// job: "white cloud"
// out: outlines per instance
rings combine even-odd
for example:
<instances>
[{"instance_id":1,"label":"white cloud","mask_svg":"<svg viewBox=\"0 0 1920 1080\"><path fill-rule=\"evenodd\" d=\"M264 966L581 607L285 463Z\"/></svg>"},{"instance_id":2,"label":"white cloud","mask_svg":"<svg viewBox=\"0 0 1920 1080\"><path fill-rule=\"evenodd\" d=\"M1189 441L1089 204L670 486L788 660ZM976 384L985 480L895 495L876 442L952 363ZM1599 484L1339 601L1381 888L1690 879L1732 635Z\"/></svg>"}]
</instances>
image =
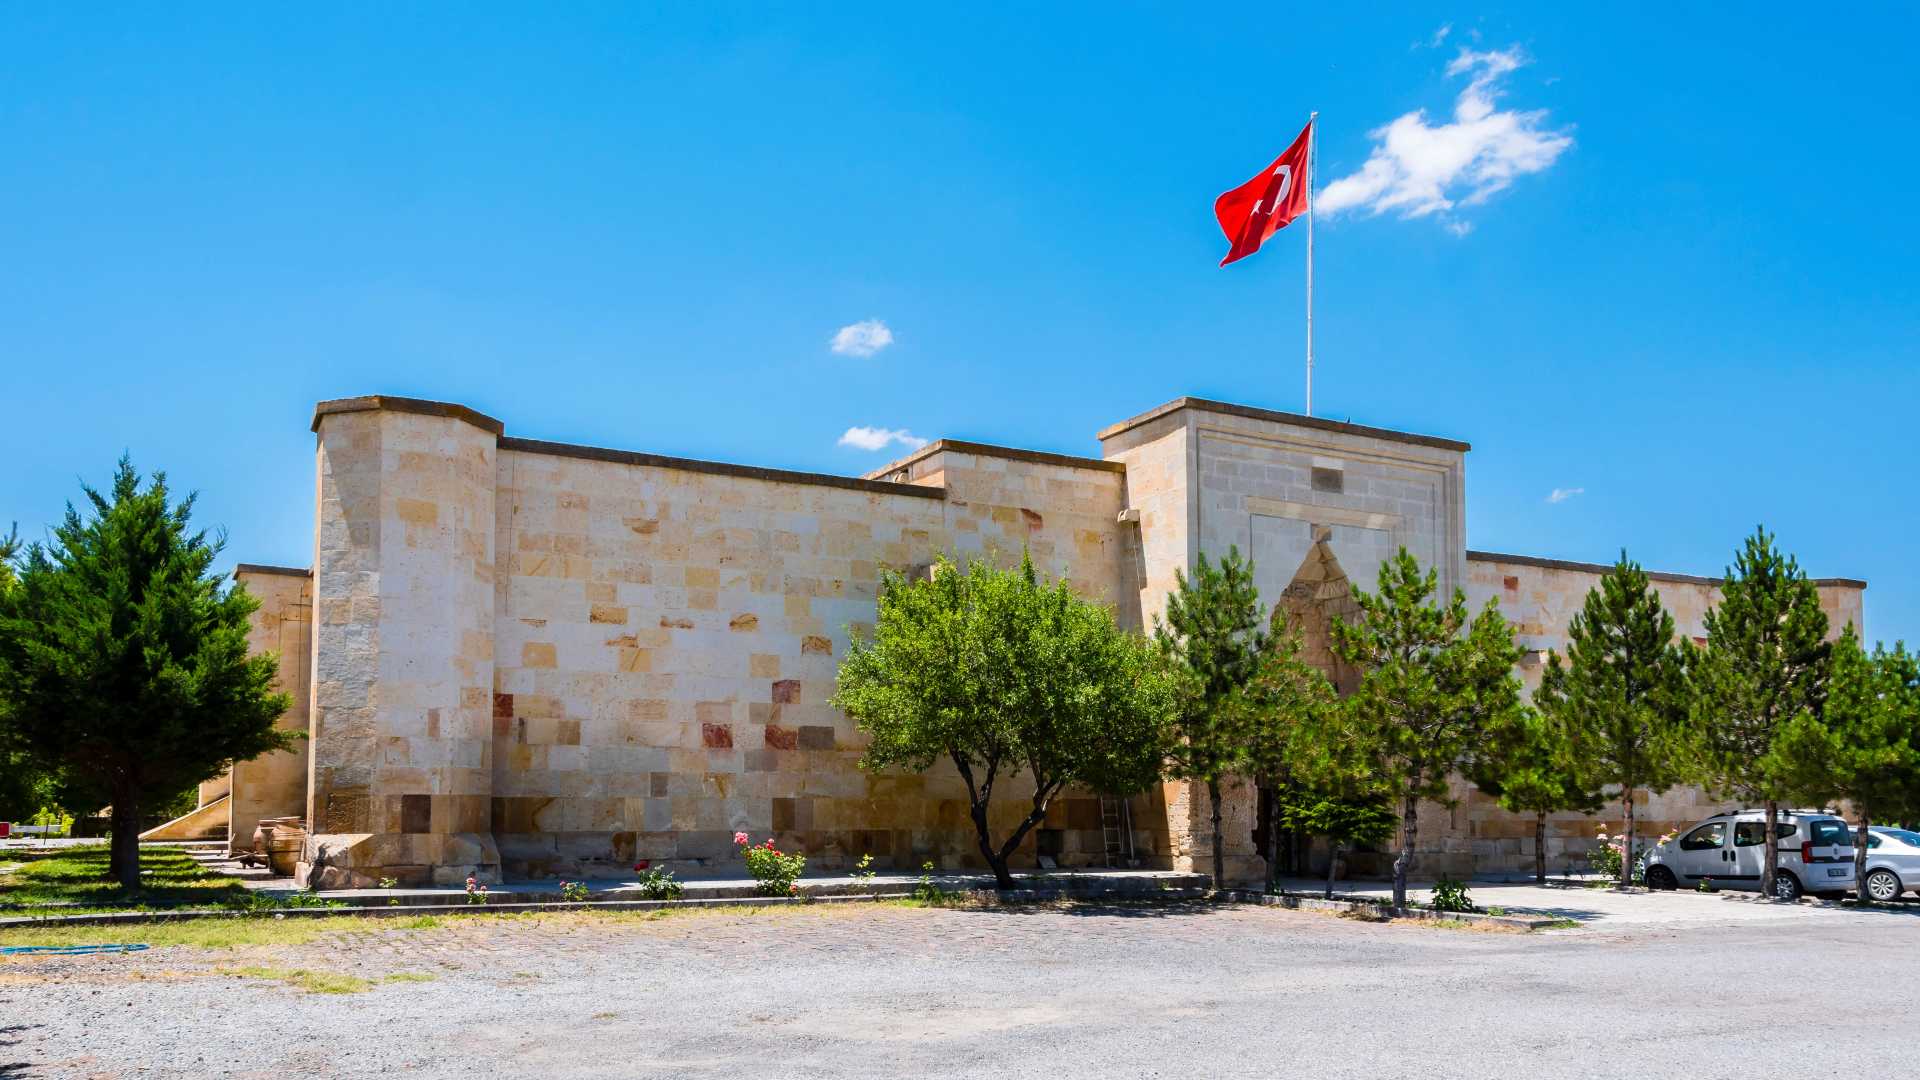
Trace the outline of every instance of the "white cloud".
<instances>
[{"instance_id":1,"label":"white cloud","mask_svg":"<svg viewBox=\"0 0 1920 1080\"><path fill-rule=\"evenodd\" d=\"M1544 501L1550 504L1558 504L1584 494L1585 490L1582 486L1572 488L1554 488Z\"/></svg>"},{"instance_id":2,"label":"white cloud","mask_svg":"<svg viewBox=\"0 0 1920 1080\"><path fill-rule=\"evenodd\" d=\"M905 429L888 429L873 427L856 426L848 429L838 440L838 445L847 446L866 451L877 451L896 443L911 451L926 446L929 440L915 436Z\"/></svg>"},{"instance_id":3,"label":"white cloud","mask_svg":"<svg viewBox=\"0 0 1920 1080\"><path fill-rule=\"evenodd\" d=\"M894 334L884 322L876 318L864 320L842 327L835 333L830 342L831 350L837 354L864 357L871 356L894 343Z\"/></svg>"},{"instance_id":4,"label":"white cloud","mask_svg":"<svg viewBox=\"0 0 1920 1080\"><path fill-rule=\"evenodd\" d=\"M1428 48L1438 48L1446 39L1452 30L1452 23L1446 23L1438 27L1427 44Z\"/></svg>"},{"instance_id":5,"label":"white cloud","mask_svg":"<svg viewBox=\"0 0 1920 1080\"><path fill-rule=\"evenodd\" d=\"M1521 111L1496 109L1502 78L1530 61L1518 46L1505 50L1475 51L1464 47L1446 69L1449 76L1469 75L1469 81L1456 98L1451 122L1431 125L1425 110L1412 111L1369 133L1376 146L1358 171L1327 184L1314 198L1314 210L1330 215L1363 210L1375 215L1392 211L1404 220L1446 214L1457 207L1478 205L1511 185L1518 176L1545 171L1573 144L1570 127L1549 128L1546 110Z\"/></svg>"}]
</instances>

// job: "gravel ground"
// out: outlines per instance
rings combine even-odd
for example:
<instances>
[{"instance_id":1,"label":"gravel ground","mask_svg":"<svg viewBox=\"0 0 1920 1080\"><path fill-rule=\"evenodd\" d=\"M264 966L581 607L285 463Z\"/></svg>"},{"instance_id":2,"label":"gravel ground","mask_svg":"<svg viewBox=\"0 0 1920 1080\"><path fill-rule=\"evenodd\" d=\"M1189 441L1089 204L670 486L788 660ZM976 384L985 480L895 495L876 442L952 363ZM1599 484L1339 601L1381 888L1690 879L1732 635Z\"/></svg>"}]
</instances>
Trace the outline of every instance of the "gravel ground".
<instances>
[{"instance_id":1,"label":"gravel ground","mask_svg":"<svg viewBox=\"0 0 1920 1080\"><path fill-rule=\"evenodd\" d=\"M0 1077L609 1077L1134 1076L1498 1077L1905 1075L1911 1056L1900 1033L1915 1010L1920 918L1795 919L1515 934L1360 921L1256 907L1086 905L1012 910L934 910L849 904L753 914L691 914L649 922L583 915L517 920L447 918L443 929L361 931L300 945L224 950L165 948L123 957L0 959ZM343 995L316 994L239 967L432 976Z\"/></svg>"}]
</instances>

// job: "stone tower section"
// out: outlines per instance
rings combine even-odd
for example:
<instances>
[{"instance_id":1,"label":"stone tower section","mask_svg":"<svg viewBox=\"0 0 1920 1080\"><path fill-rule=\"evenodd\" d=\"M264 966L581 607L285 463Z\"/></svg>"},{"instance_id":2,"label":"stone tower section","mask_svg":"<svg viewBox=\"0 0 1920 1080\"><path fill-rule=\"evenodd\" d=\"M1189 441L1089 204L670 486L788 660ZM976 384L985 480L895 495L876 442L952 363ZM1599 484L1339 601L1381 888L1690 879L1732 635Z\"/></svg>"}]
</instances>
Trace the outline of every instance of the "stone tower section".
<instances>
[{"instance_id":1,"label":"stone tower section","mask_svg":"<svg viewBox=\"0 0 1920 1080\"><path fill-rule=\"evenodd\" d=\"M1285 600L1296 624L1309 633L1308 656L1319 659L1338 683L1353 676L1336 670L1323 637L1331 616L1350 613L1349 586L1373 590L1381 563L1403 547L1436 573L1442 596L1467 584L1464 507L1464 443L1194 398L1181 398L1099 432L1105 459L1126 464L1128 506L1123 515L1138 522L1140 607L1149 626L1176 585L1176 572L1190 572L1199 555L1218 560L1234 547L1253 561L1258 593L1268 608ZM1206 871L1212 858L1208 799L1200 786L1174 782L1165 789L1174 867ZM1265 869L1253 843L1256 803L1251 790L1236 780L1224 791L1223 822L1226 874L1230 881L1253 878Z\"/></svg>"},{"instance_id":2,"label":"stone tower section","mask_svg":"<svg viewBox=\"0 0 1920 1080\"><path fill-rule=\"evenodd\" d=\"M461 407L392 397L362 397L318 404L313 425L318 437L311 744L307 860L323 860L325 885L368 885L385 876L408 882L458 883L470 875L498 881L500 862L491 832L496 459L500 422Z\"/></svg>"}]
</instances>

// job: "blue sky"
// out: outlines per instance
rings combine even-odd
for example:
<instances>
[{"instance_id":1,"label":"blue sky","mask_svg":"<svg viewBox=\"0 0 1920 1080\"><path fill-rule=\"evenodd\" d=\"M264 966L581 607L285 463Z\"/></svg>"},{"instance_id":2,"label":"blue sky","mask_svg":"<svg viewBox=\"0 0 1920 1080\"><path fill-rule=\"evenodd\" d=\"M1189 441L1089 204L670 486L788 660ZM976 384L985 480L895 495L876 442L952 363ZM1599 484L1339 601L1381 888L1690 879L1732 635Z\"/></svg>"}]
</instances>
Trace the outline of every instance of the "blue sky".
<instances>
[{"instance_id":1,"label":"blue sky","mask_svg":"<svg viewBox=\"0 0 1920 1080\"><path fill-rule=\"evenodd\" d=\"M1808 21L1793 9L1567 15L1533 8L1387 9L1359 16L1151 7L974 7L909 18L898 5L696 8L343 5L297 16L256 7L11 6L0 12L0 455L0 519L37 538L83 479L103 481L121 450L201 494L201 518L229 530L231 559L304 565L311 558L312 402L373 391L456 400L497 416L518 436L855 474L901 451L859 449L894 431L1093 455L1097 428L1185 393L1295 411L1302 407L1302 231L1293 227L1227 270L1210 204L1283 150L1313 108L1321 111L1320 183L1351 179L1316 232L1318 413L1470 441L1468 540L1478 548L1596 561L1626 548L1651 568L1718 574L1753 524L1766 522L1812 574L1868 578L1867 636L1920 640L1913 441L1920 387L1913 189L1920 80L1906 53L1920 18L1890 11Z\"/></svg>"}]
</instances>

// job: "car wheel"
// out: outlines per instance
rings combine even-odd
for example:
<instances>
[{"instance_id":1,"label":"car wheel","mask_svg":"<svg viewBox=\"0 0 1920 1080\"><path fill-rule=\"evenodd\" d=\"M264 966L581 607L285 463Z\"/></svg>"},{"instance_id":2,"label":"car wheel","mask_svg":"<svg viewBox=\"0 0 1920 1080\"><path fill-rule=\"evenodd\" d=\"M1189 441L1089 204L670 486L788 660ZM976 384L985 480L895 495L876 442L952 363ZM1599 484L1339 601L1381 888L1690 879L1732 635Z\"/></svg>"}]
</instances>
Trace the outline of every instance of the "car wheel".
<instances>
[{"instance_id":1,"label":"car wheel","mask_svg":"<svg viewBox=\"0 0 1920 1080\"><path fill-rule=\"evenodd\" d=\"M1887 869L1877 869L1870 872L1865 879L1866 893L1875 902L1886 903L1897 899L1903 891L1901 881L1897 875Z\"/></svg>"},{"instance_id":2,"label":"car wheel","mask_svg":"<svg viewBox=\"0 0 1920 1080\"><path fill-rule=\"evenodd\" d=\"M1670 891L1676 889L1678 883L1674 874L1668 867L1661 865L1648 866L1645 872L1645 880L1648 887L1655 890Z\"/></svg>"},{"instance_id":3,"label":"car wheel","mask_svg":"<svg viewBox=\"0 0 1920 1080\"><path fill-rule=\"evenodd\" d=\"M1790 872L1781 870L1776 872L1773 891L1775 899L1790 901L1797 901L1802 895L1803 891L1800 881Z\"/></svg>"}]
</instances>

